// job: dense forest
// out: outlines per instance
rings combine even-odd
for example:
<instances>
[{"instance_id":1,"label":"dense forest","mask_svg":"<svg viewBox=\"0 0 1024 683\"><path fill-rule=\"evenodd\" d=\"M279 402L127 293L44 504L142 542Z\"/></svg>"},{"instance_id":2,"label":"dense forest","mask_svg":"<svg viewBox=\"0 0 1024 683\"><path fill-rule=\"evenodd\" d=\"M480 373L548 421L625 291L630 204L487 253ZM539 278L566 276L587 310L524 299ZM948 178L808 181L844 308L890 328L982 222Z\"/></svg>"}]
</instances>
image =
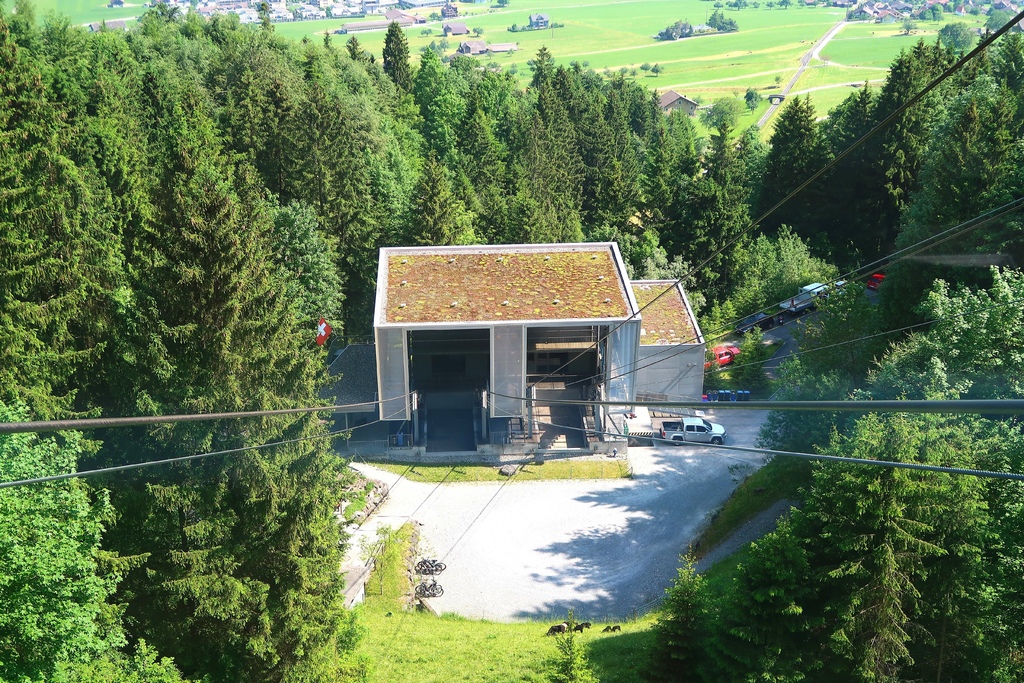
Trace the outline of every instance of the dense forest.
<instances>
[{"instance_id":1,"label":"dense forest","mask_svg":"<svg viewBox=\"0 0 1024 683\"><path fill-rule=\"evenodd\" d=\"M293 42L276 37L271 26L240 26L233 14L208 20L158 4L130 30L88 33L59 16L36 17L29 1L18 0L13 12L0 10L0 421L314 406L325 379L324 352L312 343L314 322L322 315L346 335L367 335L379 246L616 240L634 276L685 276L710 332L791 293L796 286L871 261L1024 195L1024 38L1010 34L751 231L755 219L954 62L953 50L925 42L899 56L881 90L859 89L820 122L807 98L794 98L783 110L769 143L725 114L704 139L683 113L661 114L655 93L619 76L608 80L578 64L559 66L545 48L534 57L529 86L460 55L446 61L428 50L415 66L395 25L379 62L351 39ZM284 440L290 444L134 474L9 489L0 494L0 681L357 681L369 665L354 655L361 625L341 604L338 564L345 540L332 514L346 475L313 416L0 438L0 478L7 480ZM832 464L812 469L793 520L757 544L733 591L717 596L685 566L669 594L653 674L667 680L1024 681L1024 491L1018 483ZM869 306L854 284L829 300L801 343L807 353L786 366L779 386L789 398L1021 396L1024 276L1012 269L1024 259L1019 213L957 236L954 257L918 259L889 268L881 306ZM762 439L773 447L1024 471L1024 442L1017 421L961 417L771 416ZM929 320L911 333L878 334Z\"/></svg>"}]
</instances>

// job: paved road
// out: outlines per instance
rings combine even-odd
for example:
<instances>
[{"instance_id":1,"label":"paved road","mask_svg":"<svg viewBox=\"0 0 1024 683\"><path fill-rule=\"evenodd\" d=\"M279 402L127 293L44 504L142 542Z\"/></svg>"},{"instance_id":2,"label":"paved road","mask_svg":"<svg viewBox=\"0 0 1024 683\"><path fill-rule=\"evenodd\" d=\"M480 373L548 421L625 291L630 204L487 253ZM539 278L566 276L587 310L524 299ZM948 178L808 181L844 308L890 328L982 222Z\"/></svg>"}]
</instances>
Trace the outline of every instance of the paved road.
<instances>
[{"instance_id":1,"label":"paved road","mask_svg":"<svg viewBox=\"0 0 1024 683\"><path fill-rule=\"evenodd\" d=\"M659 447L629 449L634 479L431 485L408 481L364 465L355 466L367 475L385 480L393 486L388 500L356 536L373 536L377 524L397 526L412 518L421 524L421 554L442 558L449 568L438 578L446 593L431 603L440 611L503 621L563 615L568 606L576 608L578 617L591 620L625 616L660 598L676 573L679 553L692 543L711 514L723 504L741 479L762 464L759 456L736 455L706 447ZM719 420L728 427L730 444L753 445L765 413L751 411L731 411Z\"/></svg>"},{"instance_id":2,"label":"paved road","mask_svg":"<svg viewBox=\"0 0 1024 683\"><path fill-rule=\"evenodd\" d=\"M780 94L786 96L794 86L813 58L818 58L819 53L827 44L848 22L843 20L831 27L827 33L806 53L802 57L797 71L791 79L783 89ZM757 124L759 128L763 128L775 111L782 104L770 104L768 108L759 120Z\"/></svg>"}]
</instances>

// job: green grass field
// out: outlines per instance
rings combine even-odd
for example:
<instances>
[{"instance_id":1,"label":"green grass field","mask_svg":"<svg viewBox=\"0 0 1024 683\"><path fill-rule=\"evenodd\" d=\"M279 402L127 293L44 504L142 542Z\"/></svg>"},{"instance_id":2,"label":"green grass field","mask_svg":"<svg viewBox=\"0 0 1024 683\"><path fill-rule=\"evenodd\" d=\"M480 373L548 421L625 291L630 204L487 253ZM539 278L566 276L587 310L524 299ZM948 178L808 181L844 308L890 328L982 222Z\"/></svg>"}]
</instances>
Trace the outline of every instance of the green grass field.
<instances>
[{"instance_id":1,"label":"green grass field","mask_svg":"<svg viewBox=\"0 0 1024 683\"><path fill-rule=\"evenodd\" d=\"M628 465L623 460L557 460L541 463L532 463L524 465L510 480L515 481L533 481L549 479L615 479L629 477ZM411 481L434 483L443 481L451 483L460 482L509 481L510 479L499 474L497 467L473 465L407 465L369 462L375 466L404 476Z\"/></svg>"}]
</instances>

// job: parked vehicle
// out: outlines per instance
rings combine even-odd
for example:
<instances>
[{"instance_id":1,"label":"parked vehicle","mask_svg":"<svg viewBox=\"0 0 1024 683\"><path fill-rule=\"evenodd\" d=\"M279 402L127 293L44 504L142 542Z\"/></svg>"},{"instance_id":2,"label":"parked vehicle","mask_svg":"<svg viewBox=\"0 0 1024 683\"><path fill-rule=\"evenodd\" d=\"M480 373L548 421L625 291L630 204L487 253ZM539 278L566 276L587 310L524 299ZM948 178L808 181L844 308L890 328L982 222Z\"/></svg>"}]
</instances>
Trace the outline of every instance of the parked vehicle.
<instances>
[{"instance_id":1,"label":"parked vehicle","mask_svg":"<svg viewBox=\"0 0 1024 683\"><path fill-rule=\"evenodd\" d=\"M680 421L664 421L661 428L661 438L677 443L692 442L713 444L718 445L723 444L728 432L722 425L710 422L702 418L684 418Z\"/></svg>"},{"instance_id":2,"label":"parked vehicle","mask_svg":"<svg viewBox=\"0 0 1024 683\"><path fill-rule=\"evenodd\" d=\"M738 335L742 335L757 327L764 331L775 327L775 318L763 312L759 312L741 320L733 331Z\"/></svg>"},{"instance_id":3,"label":"parked vehicle","mask_svg":"<svg viewBox=\"0 0 1024 683\"><path fill-rule=\"evenodd\" d=\"M866 284L866 288L870 290L877 290L882 283L884 281L885 277L884 273L875 273L870 276L869 277Z\"/></svg>"},{"instance_id":4,"label":"parked vehicle","mask_svg":"<svg viewBox=\"0 0 1024 683\"><path fill-rule=\"evenodd\" d=\"M819 283L813 283L802 287L797 295L779 303L779 307L784 314L793 315L798 315L814 309L819 298L827 297L830 292L846 285L845 281L838 281L831 285Z\"/></svg>"},{"instance_id":5,"label":"parked vehicle","mask_svg":"<svg viewBox=\"0 0 1024 683\"><path fill-rule=\"evenodd\" d=\"M738 347L730 345L719 345L712 348L712 360L706 361L705 365L705 369L710 368L713 362L719 367L730 364L741 351Z\"/></svg>"}]
</instances>

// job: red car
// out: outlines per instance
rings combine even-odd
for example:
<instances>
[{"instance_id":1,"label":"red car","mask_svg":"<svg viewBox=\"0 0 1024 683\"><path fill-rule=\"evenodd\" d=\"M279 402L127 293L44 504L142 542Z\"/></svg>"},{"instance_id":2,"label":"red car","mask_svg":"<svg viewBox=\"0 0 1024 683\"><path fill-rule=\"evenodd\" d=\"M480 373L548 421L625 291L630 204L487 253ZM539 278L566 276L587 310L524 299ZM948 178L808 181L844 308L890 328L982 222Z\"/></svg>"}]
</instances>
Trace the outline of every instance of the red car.
<instances>
[{"instance_id":1,"label":"red car","mask_svg":"<svg viewBox=\"0 0 1024 683\"><path fill-rule=\"evenodd\" d=\"M735 346L729 345L719 345L712 348L712 353L713 359L705 363L705 369L710 368L714 362L720 367L730 364L740 352L740 349Z\"/></svg>"},{"instance_id":2,"label":"red car","mask_svg":"<svg viewBox=\"0 0 1024 683\"><path fill-rule=\"evenodd\" d=\"M867 289L872 290L877 290L886 277L883 273L873 273L868 279L866 285Z\"/></svg>"}]
</instances>

